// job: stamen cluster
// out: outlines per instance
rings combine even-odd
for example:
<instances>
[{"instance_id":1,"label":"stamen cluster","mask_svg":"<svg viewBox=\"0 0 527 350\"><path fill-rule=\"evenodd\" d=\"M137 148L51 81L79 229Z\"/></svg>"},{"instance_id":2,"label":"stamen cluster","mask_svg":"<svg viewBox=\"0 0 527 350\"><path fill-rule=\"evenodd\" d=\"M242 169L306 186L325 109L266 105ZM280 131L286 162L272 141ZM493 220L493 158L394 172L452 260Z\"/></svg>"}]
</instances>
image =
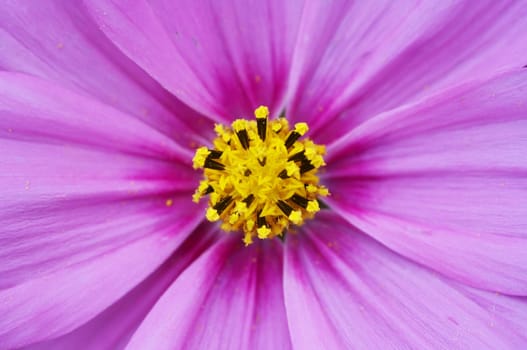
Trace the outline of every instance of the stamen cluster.
<instances>
[{"instance_id":1,"label":"stamen cluster","mask_svg":"<svg viewBox=\"0 0 527 350\"><path fill-rule=\"evenodd\" d=\"M219 124L215 126L217 137L213 142L214 148L201 147L196 151L193 161L194 169L204 168L204 177L193 197L196 203L204 196L209 195L209 205L205 217L210 221L222 221L221 228L226 231L243 230L245 245L251 244L254 237L265 239L283 235L290 224L300 225L320 210L318 196L327 196L330 192L323 186L319 185L317 170L324 165L325 146L314 144L310 139L300 139L308 130L307 123L297 123L291 131L288 122L284 117L269 121L267 107L261 106L255 110L256 120L236 119L229 128Z\"/></svg>"}]
</instances>

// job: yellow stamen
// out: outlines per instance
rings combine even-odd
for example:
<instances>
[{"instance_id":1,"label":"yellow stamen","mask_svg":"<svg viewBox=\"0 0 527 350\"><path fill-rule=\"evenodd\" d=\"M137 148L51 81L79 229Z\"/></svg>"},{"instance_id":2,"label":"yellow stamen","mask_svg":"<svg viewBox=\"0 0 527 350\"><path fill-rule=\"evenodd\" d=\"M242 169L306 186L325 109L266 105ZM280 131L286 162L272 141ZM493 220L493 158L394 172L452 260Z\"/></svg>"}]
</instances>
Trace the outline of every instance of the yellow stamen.
<instances>
[{"instance_id":1,"label":"yellow stamen","mask_svg":"<svg viewBox=\"0 0 527 350\"><path fill-rule=\"evenodd\" d=\"M271 231L268 227L264 226L257 228L257 230L258 238L263 239L264 239L268 238L271 233Z\"/></svg>"},{"instance_id":2,"label":"yellow stamen","mask_svg":"<svg viewBox=\"0 0 527 350\"><path fill-rule=\"evenodd\" d=\"M217 221L221 218L220 217L217 211L217 210L214 209L209 207L207 210L206 214L206 218L210 221L212 222Z\"/></svg>"},{"instance_id":3,"label":"yellow stamen","mask_svg":"<svg viewBox=\"0 0 527 350\"><path fill-rule=\"evenodd\" d=\"M254 238L265 239L281 236L292 225L300 225L320 210L317 197L329 195L329 191L323 186L319 185L317 170L324 165L325 147L314 143L310 140L301 138L308 130L307 123L296 123L293 130L289 129L289 122L284 118L268 121L269 111L267 107L261 106L254 111L256 120L237 119L228 127L218 124L214 127L217 137L213 142L214 148L201 147L197 149L193 161L194 168L204 168L204 178L193 196L193 200L197 202L204 196L209 195L209 206L205 215L209 221L222 221L221 228L227 231L244 231L243 242L247 245L251 244Z\"/></svg>"},{"instance_id":4,"label":"yellow stamen","mask_svg":"<svg viewBox=\"0 0 527 350\"><path fill-rule=\"evenodd\" d=\"M296 163L289 161L285 167L288 176L300 177L300 170Z\"/></svg>"},{"instance_id":5,"label":"yellow stamen","mask_svg":"<svg viewBox=\"0 0 527 350\"><path fill-rule=\"evenodd\" d=\"M302 215L301 211L297 210L299 211L293 211L289 216L289 218L294 224L299 225L302 221Z\"/></svg>"},{"instance_id":6,"label":"yellow stamen","mask_svg":"<svg viewBox=\"0 0 527 350\"><path fill-rule=\"evenodd\" d=\"M255 117L258 118L264 118L268 117L269 113L269 111L267 107L265 106L259 106L255 111Z\"/></svg>"},{"instance_id":7,"label":"yellow stamen","mask_svg":"<svg viewBox=\"0 0 527 350\"><path fill-rule=\"evenodd\" d=\"M306 209L307 211L311 213L315 213L319 211L320 209L318 202L319 201L314 200L313 201L309 201L307 206Z\"/></svg>"},{"instance_id":8,"label":"yellow stamen","mask_svg":"<svg viewBox=\"0 0 527 350\"><path fill-rule=\"evenodd\" d=\"M318 194L322 196L326 196L330 195L329 190L326 188L322 186L318 189Z\"/></svg>"},{"instance_id":9,"label":"yellow stamen","mask_svg":"<svg viewBox=\"0 0 527 350\"><path fill-rule=\"evenodd\" d=\"M280 123L273 123L271 127L274 132L278 133L282 128L282 124Z\"/></svg>"},{"instance_id":10,"label":"yellow stamen","mask_svg":"<svg viewBox=\"0 0 527 350\"><path fill-rule=\"evenodd\" d=\"M306 188L306 190L310 193L317 193L317 192L319 188L316 186L309 184Z\"/></svg>"},{"instance_id":11,"label":"yellow stamen","mask_svg":"<svg viewBox=\"0 0 527 350\"><path fill-rule=\"evenodd\" d=\"M210 152L207 148L208 147L202 147L198 148L195 155L193 159L193 165L194 169L202 168L204 166L206 159Z\"/></svg>"},{"instance_id":12,"label":"yellow stamen","mask_svg":"<svg viewBox=\"0 0 527 350\"><path fill-rule=\"evenodd\" d=\"M246 129L247 125L247 120L241 119L237 119L232 123L232 127L235 131L239 131L245 129Z\"/></svg>"},{"instance_id":13,"label":"yellow stamen","mask_svg":"<svg viewBox=\"0 0 527 350\"><path fill-rule=\"evenodd\" d=\"M295 131L299 133L299 134L303 136L308 130L309 129L307 123L301 122L303 123L296 123L295 126Z\"/></svg>"}]
</instances>

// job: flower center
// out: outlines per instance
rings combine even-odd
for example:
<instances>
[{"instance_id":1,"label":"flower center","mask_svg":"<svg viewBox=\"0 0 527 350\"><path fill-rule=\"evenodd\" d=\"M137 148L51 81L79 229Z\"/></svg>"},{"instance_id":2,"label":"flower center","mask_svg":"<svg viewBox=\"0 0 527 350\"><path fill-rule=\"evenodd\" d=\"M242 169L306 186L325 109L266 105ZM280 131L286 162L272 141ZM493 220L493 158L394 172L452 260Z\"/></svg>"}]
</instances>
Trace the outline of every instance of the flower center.
<instances>
[{"instance_id":1,"label":"flower center","mask_svg":"<svg viewBox=\"0 0 527 350\"><path fill-rule=\"evenodd\" d=\"M218 124L214 127L218 137L213 141L214 149L203 147L197 149L193 161L194 169L204 168L204 177L193 197L196 203L204 196L209 195L209 206L206 212L206 218L210 221L222 221L221 228L226 231L244 231L244 241L247 246L252 243L254 238L264 239L283 236L286 230L291 224L302 225L304 220L312 218L320 209L317 197L329 195L328 189L320 185L317 175L318 169L325 165L324 159L325 147L314 143L307 138L300 139L308 130L307 123L297 123L291 131L287 119L268 120L269 111L264 105L255 110L256 120L236 119L229 128Z\"/></svg>"}]
</instances>

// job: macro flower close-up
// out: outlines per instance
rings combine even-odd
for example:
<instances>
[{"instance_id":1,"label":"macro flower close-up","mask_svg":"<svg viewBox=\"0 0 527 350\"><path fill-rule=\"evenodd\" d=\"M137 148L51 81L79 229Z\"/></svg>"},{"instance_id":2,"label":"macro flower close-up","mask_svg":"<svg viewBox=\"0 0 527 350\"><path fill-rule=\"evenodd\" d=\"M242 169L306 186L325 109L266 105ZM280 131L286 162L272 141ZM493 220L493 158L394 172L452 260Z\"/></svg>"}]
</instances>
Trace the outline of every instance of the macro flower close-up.
<instances>
[{"instance_id":1,"label":"macro flower close-up","mask_svg":"<svg viewBox=\"0 0 527 350\"><path fill-rule=\"evenodd\" d=\"M527 349L527 1L423 0L377 1L273 0L5 0L0 3L0 349Z\"/></svg>"}]
</instances>

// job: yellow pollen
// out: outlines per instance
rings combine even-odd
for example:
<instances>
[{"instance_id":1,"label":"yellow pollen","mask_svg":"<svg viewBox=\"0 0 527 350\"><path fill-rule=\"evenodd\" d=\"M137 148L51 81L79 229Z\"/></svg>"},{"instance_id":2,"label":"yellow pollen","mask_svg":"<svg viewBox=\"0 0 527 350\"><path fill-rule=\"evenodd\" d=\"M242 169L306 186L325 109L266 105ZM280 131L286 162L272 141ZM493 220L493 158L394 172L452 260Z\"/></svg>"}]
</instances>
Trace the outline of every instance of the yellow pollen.
<instances>
[{"instance_id":1,"label":"yellow pollen","mask_svg":"<svg viewBox=\"0 0 527 350\"><path fill-rule=\"evenodd\" d=\"M268 238L271 233L271 230L266 226L262 226L257 229L258 237L258 238L263 239Z\"/></svg>"},{"instance_id":2,"label":"yellow pollen","mask_svg":"<svg viewBox=\"0 0 527 350\"><path fill-rule=\"evenodd\" d=\"M201 168L203 167L207 157L209 155L210 151L205 147L201 147L197 149L195 156L193 160L193 167L196 169Z\"/></svg>"},{"instance_id":3,"label":"yellow pollen","mask_svg":"<svg viewBox=\"0 0 527 350\"><path fill-rule=\"evenodd\" d=\"M258 118L264 118L268 117L269 113L269 111L267 107L265 106L259 106L255 111L255 117Z\"/></svg>"},{"instance_id":4,"label":"yellow pollen","mask_svg":"<svg viewBox=\"0 0 527 350\"><path fill-rule=\"evenodd\" d=\"M268 107L260 106L254 112L256 120L237 119L229 127L217 124L214 129L217 135L213 142L214 148L201 147L197 149L193 161L194 168L203 169L204 177L193 196L195 202L208 195L208 208L205 215L209 221L221 221L221 228L226 231L244 231L243 242L247 245L253 243L253 239L268 239L283 235L291 225L302 225L306 219L311 219L320 209L318 197L330 195L328 189L319 184L318 169L324 166L325 146L317 145L307 138L301 138L308 132L308 125L304 123L296 123L293 130L285 118L270 120Z\"/></svg>"},{"instance_id":5,"label":"yellow pollen","mask_svg":"<svg viewBox=\"0 0 527 350\"><path fill-rule=\"evenodd\" d=\"M289 215L289 219L295 224L298 225L302 223L302 214L300 210L296 211L294 211Z\"/></svg>"},{"instance_id":6,"label":"yellow pollen","mask_svg":"<svg viewBox=\"0 0 527 350\"><path fill-rule=\"evenodd\" d=\"M220 217L218 213L215 209L209 207L207 210L206 214L206 218L210 221L212 222L217 221L221 218Z\"/></svg>"},{"instance_id":7,"label":"yellow pollen","mask_svg":"<svg viewBox=\"0 0 527 350\"><path fill-rule=\"evenodd\" d=\"M295 131L299 133L300 135L304 135L308 130L308 126L307 123L302 123L304 122L295 124Z\"/></svg>"}]
</instances>

